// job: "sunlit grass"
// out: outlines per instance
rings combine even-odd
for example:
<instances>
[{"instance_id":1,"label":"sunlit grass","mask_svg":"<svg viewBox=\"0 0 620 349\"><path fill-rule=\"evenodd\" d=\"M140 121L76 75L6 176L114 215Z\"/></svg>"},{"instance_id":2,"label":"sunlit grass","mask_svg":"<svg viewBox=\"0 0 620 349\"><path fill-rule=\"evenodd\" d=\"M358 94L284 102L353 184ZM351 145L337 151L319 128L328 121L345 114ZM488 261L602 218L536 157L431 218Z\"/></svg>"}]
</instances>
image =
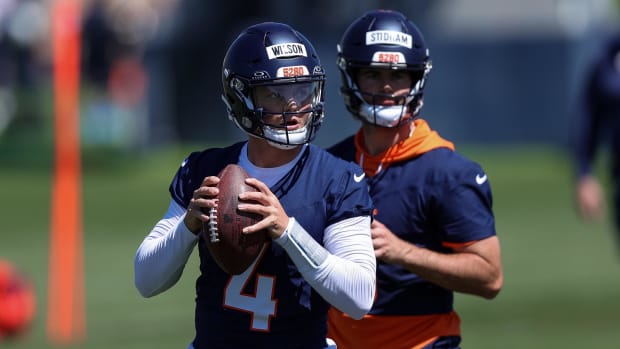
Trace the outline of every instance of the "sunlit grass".
<instances>
[{"instance_id":1,"label":"sunlit grass","mask_svg":"<svg viewBox=\"0 0 620 349\"><path fill-rule=\"evenodd\" d=\"M456 296L456 306L463 320L464 348L564 348L611 347L620 341L617 331L620 326L620 273L619 254L612 237L612 228L607 221L591 224L582 223L575 215L572 199L572 182L569 159L563 152L542 147L513 147L502 149L463 148L462 152L481 163L487 171L493 190L497 229L502 243L505 278L504 288L498 297L491 301L463 295ZM141 299L133 285L133 257L138 244L165 210L169 200L168 185L180 162L189 150L177 148L142 154L94 152L84 154L83 201L87 341L74 346L87 349L129 348L142 349L184 348L193 336L194 281L197 275L197 254L193 256L180 283L172 290L151 299ZM2 230L0 240L0 256L12 261L34 279L38 294L38 314L31 332L21 340L1 347L20 349L56 347L47 343L45 328L51 170L48 164L33 170L32 161L20 168L18 158L13 158L13 167L0 170Z\"/></svg>"}]
</instances>

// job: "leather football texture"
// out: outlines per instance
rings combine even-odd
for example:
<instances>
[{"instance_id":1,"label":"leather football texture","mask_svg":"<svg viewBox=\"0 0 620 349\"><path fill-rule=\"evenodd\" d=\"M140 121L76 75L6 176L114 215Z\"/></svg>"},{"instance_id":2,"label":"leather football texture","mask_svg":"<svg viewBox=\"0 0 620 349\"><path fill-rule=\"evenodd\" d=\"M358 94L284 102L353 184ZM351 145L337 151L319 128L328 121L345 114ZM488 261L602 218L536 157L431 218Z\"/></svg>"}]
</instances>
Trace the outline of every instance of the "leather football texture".
<instances>
[{"instance_id":1,"label":"leather football texture","mask_svg":"<svg viewBox=\"0 0 620 349\"><path fill-rule=\"evenodd\" d=\"M249 191L257 191L257 189L245 183L248 174L243 168L235 164L228 164L218 175L220 181L218 185L219 190L217 207L209 210L210 220L205 225L203 231L205 242L212 257L219 267L227 273L235 275L243 273L255 261L267 239L267 235L265 231L248 234L242 232L244 227L255 224L263 218L259 215L238 211L239 194Z\"/></svg>"}]
</instances>

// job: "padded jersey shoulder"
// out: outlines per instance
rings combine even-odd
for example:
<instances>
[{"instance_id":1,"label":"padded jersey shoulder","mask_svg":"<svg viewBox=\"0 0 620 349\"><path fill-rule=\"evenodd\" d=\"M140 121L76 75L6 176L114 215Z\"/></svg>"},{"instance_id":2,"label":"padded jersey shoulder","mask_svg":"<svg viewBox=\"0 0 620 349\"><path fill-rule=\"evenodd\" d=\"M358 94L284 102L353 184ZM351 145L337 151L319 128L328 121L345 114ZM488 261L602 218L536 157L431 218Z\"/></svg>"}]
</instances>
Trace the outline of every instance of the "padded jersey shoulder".
<instances>
[{"instance_id":1,"label":"padded jersey shoulder","mask_svg":"<svg viewBox=\"0 0 620 349\"><path fill-rule=\"evenodd\" d=\"M237 163L242 146L246 142L240 142L224 148L211 148L190 153L183 161L177 171L169 187L170 194L175 201L183 207L187 207L195 189L199 187L205 177L218 174L227 164L233 163Z\"/></svg>"}]
</instances>

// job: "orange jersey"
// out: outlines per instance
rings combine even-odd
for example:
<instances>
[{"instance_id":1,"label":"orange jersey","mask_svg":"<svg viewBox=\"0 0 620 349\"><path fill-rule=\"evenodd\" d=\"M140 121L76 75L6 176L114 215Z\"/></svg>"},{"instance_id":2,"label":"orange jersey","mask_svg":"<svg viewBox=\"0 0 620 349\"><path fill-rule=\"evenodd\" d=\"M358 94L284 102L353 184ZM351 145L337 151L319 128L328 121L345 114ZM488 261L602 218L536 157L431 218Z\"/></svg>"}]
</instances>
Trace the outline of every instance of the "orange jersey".
<instances>
[{"instance_id":1,"label":"orange jersey","mask_svg":"<svg viewBox=\"0 0 620 349\"><path fill-rule=\"evenodd\" d=\"M402 349L420 349L442 336L460 336L460 319L454 311L445 314L406 316L386 316L366 315L362 320L355 320L332 307L328 315L329 328L328 337L333 339L337 344L338 349L375 349L379 348Z\"/></svg>"}]
</instances>

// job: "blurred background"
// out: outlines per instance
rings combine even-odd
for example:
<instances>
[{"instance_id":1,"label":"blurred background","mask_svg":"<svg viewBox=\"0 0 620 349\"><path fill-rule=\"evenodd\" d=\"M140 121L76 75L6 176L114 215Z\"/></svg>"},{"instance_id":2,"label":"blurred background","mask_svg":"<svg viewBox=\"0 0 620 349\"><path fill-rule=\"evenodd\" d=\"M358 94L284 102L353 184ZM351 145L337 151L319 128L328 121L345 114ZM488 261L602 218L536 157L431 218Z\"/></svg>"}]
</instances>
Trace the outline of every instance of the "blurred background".
<instances>
[{"instance_id":1,"label":"blurred background","mask_svg":"<svg viewBox=\"0 0 620 349\"><path fill-rule=\"evenodd\" d=\"M619 257L610 218L593 224L579 221L573 206L572 145L576 123L578 99L588 62L598 53L605 38L619 30L620 10L615 0L297 0L212 1L198 0L83 0L82 5L81 80L79 110L83 175L83 226L85 257L87 337L76 348L185 348L193 333L193 285L197 272L195 255L178 286L164 294L149 300L140 298L133 286L133 255L138 245L166 209L169 199L167 188L177 168L189 151L228 143L246 138L228 119L221 98L221 62L228 46L246 26L263 21L286 21L313 41L327 73L326 118L315 143L325 147L356 131L358 124L347 114L338 92L340 80L336 65L336 45L349 23L367 10L378 8L398 9L414 21L423 32L433 61L421 115L443 136L455 142L459 151L484 165L493 186L498 230L504 252L506 286L498 298L491 302L458 295L457 308L463 318L464 348L559 348L612 347L620 343ZM45 330L50 196L54 143L50 11L52 0L0 0L0 257L11 261L33 280L37 294L37 312L31 329L18 339L0 343L1 348L48 348ZM602 156L597 166L607 168ZM600 171L608 186L606 172Z\"/></svg>"},{"instance_id":2,"label":"blurred background","mask_svg":"<svg viewBox=\"0 0 620 349\"><path fill-rule=\"evenodd\" d=\"M447 136L457 142L480 143L539 143L563 146L569 141L573 103L585 63L595 52L607 34L618 29L618 6L614 0L536 0L513 1L468 0L338 1L319 0L290 2L285 0L227 1L223 3L199 0L83 0L82 85L81 123L83 145L105 145L136 150L183 142L225 142L240 136L233 124L228 122L221 98L221 62L227 47L244 27L262 21L281 21L291 23L315 44L328 74L326 101L327 115L324 128L319 135L318 144L329 145L341 137L343 131L353 131L357 125L349 120L338 93L339 77L335 64L336 44L349 23L366 10L381 7L397 9L407 14L422 30L429 46L434 66L427 90L423 115ZM49 0L1 0L0 8L0 132L7 134L44 127L49 117L49 107L38 99L49 92L50 73Z\"/></svg>"}]
</instances>

